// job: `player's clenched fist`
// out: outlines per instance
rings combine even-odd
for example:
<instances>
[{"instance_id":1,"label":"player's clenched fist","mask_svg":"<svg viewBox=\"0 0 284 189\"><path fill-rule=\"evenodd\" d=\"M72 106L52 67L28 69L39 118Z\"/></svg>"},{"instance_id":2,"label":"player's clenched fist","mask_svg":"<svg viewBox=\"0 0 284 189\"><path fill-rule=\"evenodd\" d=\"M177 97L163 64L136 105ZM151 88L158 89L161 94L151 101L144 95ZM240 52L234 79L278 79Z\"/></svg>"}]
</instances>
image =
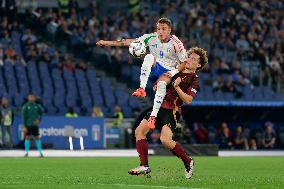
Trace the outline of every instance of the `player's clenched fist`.
<instances>
[{"instance_id":1,"label":"player's clenched fist","mask_svg":"<svg viewBox=\"0 0 284 189\"><path fill-rule=\"evenodd\" d=\"M179 77L176 79L175 80L173 84L174 88L178 87L181 82L181 78Z\"/></svg>"},{"instance_id":2,"label":"player's clenched fist","mask_svg":"<svg viewBox=\"0 0 284 189\"><path fill-rule=\"evenodd\" d=\"M97 42L96 43L97 46L102 46L106 45L106 41L102 40L100 40Z\"/></svg>"}]
</instances>

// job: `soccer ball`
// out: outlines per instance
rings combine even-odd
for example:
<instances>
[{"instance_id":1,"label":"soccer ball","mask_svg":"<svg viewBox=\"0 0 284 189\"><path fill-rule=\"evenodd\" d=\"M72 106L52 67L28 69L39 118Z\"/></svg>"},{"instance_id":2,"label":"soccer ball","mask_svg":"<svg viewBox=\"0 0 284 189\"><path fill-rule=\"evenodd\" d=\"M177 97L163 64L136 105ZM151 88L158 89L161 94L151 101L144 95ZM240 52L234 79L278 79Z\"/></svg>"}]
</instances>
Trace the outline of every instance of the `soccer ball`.
<instances>
[{"instance_id":1,"label":"soccer ball","mask_svg":"<svg viewBox=\"0 0 284 189\"><path fill-rule=\"evenodd\" d=\"M146 54L146 45L143 41L137 40L136 40L132 42L131 43L129 46L129 50L130 54L134 56L135 57L139 57L137 58L141 57Z\"/></svg>"}]
</instances>

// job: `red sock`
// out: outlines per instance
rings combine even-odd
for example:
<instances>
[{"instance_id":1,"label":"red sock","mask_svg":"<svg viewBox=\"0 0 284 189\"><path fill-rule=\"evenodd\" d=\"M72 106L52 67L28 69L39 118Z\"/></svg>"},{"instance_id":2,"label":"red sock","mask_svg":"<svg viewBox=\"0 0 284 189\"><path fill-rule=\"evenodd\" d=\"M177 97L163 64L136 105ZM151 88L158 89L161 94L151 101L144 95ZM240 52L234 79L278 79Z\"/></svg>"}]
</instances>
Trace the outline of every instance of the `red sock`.
<instances>
[{"instance_id":1,"label":"red sock","mask_svg":"<svg viewBox=\"0 0 284 189\"><path fill-rule=\"evenodd\" d=\"M148 146L147 139L142 139L137 141L136 142L136 147L138 154L139 152L140 161L140 165L143 166L148 166Z\"/></svg>"},{"instance_id":2,"label":"red sock","mask_svg":"<svg viewBox=\"0 0 284 189\"><path fill-rule=\"evenodd\" d=\"M181 146L180 146L177 142L175 146L171 151L172 153L179 158L181 158L184 164L184 165L188 165L190 162L191 161Z\"/></svg>"}]
</instances>

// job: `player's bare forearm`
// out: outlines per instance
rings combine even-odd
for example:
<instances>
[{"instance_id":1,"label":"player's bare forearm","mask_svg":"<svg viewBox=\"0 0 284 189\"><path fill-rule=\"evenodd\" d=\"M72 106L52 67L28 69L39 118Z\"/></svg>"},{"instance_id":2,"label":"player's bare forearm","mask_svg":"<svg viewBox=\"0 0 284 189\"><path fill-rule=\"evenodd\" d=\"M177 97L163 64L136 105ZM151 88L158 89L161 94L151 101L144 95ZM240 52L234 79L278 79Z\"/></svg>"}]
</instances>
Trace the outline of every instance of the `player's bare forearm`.
<instances>
[{"instance_id":1,"label":"player's bare forearm","mask_svg":"<svg viewBox=\"0 0 284 189\"><path fill-rule=\"evenodd\" d=\"M177 92L182 101L187 104L187 105L191 103L193 99L193 97L189 95L182 91L180 87L178 86L176 87L175 88L175 89Z\"/></svg>"},{"instance_id":2,"label":"player's bare forearm","mask_svg":"<svg viewBox=\"0 0 284 189\"><path fill-rule=\"evenodd\" d=\"M96 42L96 45L99 46L107 46L120 47L129 46L131 42L135 40L136 39L121 39L123 40L112 41L98 40L100 41Z\"/></svg>"},{"instance_id":3,"label":"player's bare forearm","mask_svg":"<svg viewBox=\"0 0 284 189\"><path fill-rule=\"evenodd\" d=\"M164 75L170 78L177 74L177 73L182 72L185 68L185 62L181 62L183 63L179 64L177 68L166 73Z\"/></svg>"},{"instance_id":4,"label":"player's bare forearm","mask_svg":"<svg viewBox=\"0 0 284 189\"><path fill-rule=\"evenodd\" d=\"M272 147L275 143L275 138L272 138L271 142L268 144Z\"/></svg>"}]
</instances>

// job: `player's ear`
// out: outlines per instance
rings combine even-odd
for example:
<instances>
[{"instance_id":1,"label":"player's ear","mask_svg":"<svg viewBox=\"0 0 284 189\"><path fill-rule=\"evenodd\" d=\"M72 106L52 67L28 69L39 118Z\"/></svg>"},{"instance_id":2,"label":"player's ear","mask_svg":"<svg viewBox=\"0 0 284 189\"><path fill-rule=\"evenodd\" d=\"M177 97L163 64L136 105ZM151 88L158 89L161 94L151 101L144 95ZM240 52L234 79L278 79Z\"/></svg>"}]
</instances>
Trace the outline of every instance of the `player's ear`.
<instances>
[{"instance_id":1,"label":"player's ear","mask_svg":"<svg viewBox=\"0 0 284 189\"><path fill-rule=\"evenodd\" d=\"M201 67L201 64L199 62L197 65L197 69L198 71Z\"/></svg>"}]
</instances>

